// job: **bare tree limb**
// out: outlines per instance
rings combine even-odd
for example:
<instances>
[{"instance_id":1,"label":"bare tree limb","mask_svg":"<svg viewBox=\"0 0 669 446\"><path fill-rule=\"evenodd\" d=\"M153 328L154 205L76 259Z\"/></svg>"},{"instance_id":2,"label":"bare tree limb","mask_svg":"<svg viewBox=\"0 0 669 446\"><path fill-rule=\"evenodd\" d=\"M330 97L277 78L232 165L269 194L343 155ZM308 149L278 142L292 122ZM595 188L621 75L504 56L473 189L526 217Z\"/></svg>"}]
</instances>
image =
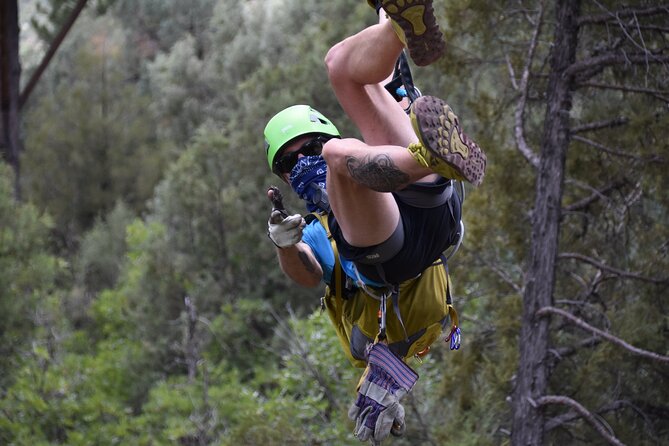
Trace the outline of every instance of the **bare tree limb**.
<instances>
[{"instance_id":1,"label":"bare tree limb","mask_svg":"<svg viewBox=\"0 0 669 446\"><path fill-rule=\"evenodd\" d=\"M624 443L617 439L614 434L607 429L600 420L597 419L594 415L578 402L566 396L550 395L546 395L537 399L535 403L538 406L543 406L551 404L559 404L568 406L575 410L578 413L610 444L617 446L624 446Z\"/></svg>"},{"instance_id":2,"label":"bare tree limb","mask_svg":"<svg viewBox=\"0 0 669 446\"><path fill-rule=\"evenodd\" d=\"M588 309L595 313L602 318L605 324L607 330L610 328L611 324L609 319L605 313L597 306L587 301L570 300L564 299L555 300L555 304L563 305L572 306L579 308ZM602 273L598 271L599 275Z\"/></svg>"},{"instance_id":3,"label":"bare tree limb","mask_svg":"<svg viewBox=\"0 0 669 446\"><path fill-rule=\"evenodd\" d=\"M593 347L601 343L601 338L594 336L579 342L577 345L573 345L569 347L564 347L557 349L552 349L551 352L560 360L573 355L580 351L581 349Z\"/></svg>"},{"instance_id":4,"label":"bare tree limb","mask_svg":"<svg viewBox=\"0 0 669 446\"><path fill-rule=\"evenodd\" d=\"M607 66L620 65L630 65L628 64L641 65L663 63L669 62L669 55L663 54L656 54L646 52L642 53L608 53L588 58L574 63L565 72L565 76L575 76L580 73L593 68L602 68Z\"/></svg>"},{"instance_id":5,"label":"bare tree limb","mask_svg":"<svg viewBox=\"0 0 669 446\"><path fill-rule=\"evenodd\" d=\"M539 169L539 158L535 152L530 148L525 138L524 129L524 114L528 96L528 90L531 67L535 54L539 36L543 22L544 5L542 0L539 6L539 10L535 28L532 35L527 53L526 62L521 75L520 83L517 88L520 92L520 97L517 104L515 112L515 126L514 128L517 147L520 152L535 169ZM512 77L512 83L515 83L515 77Z\"/></svg>"},{"instance_id":6,"label":"bare tree limb","mask_svg":"<svg viewBox=\"0 0 669 446\"><path fill-rule=\"evenodd\" d=\"M192 299L188 296L184 296L184 302L187 312L187 322L186 337L183 348L188 372L188 382L192 383L196 377L197 365L200 358L199 343L196 335L198 318L196 306Z\"/></svg>"},{"instance_id":7,"label":"bare tree limb","mask_svg":"<svg viewBox=\"0 0 669 446\"><path fill-rule=\"evenodd\" d=\"M577 126L571 129L572 135L577 133L597 130L621 126L627 124L630 120L626 117L622 116L610 120L600 121L590 123Z\"/></svg>"},{"instance_id":8,"label":"bare tree limb","mask_svg":"<svg viewBox=\"0 0 669 446\"><path fill-rule=\"evenodd\" d=\"M303 364L322 390L327 400L332 408L337 409L340 407L338 402L332 390L328 384L325 378L320 372L310 357L311 353L309 346L305 339L291 327L290 323L281 318L277 314L272 311L273 316L277 322L279 327L290 341L291 349L292 354L300 358ZM289 306L289 313L291 320L297 318Z\"/></svg>"},{"instance_id":9,"label":"bare tree limb","mask_svg":"<svg viewBox=\"0 0 669 446\"><path fill-rule=\"evenodd\" d=\"M78 0L71 13L59 32L54 39L39 65L27 83L20 95L19 103L21 108L24 105L37 83L48 66L52 58L86 4L88 0Z\"/></svg>"},{"instance_id":10,"label":"bare tree limb","mask_svg":"<svg viewBox=\"0 0 669 446\"><path fill-rule=\"evenodd\" d=\"M654 25L650 25L646 24L647 25L640 25L639 24L638 29L642 30L655 31L662 33L669 33L669 27L658 26Z\"/></svg>"},{"instance_id":11,"label":"bare tree limb","mask_svg":"<svg viewBox=\"0 0 669 446\"><path fill-rule=\"evenodd\" d=\"M587 138L575 134L572 138L573 139L598 149L606 153L613 155L646 163L652 162L663 163L666 161L664 159L659 153L641 157L618 148L612 148Z\"/></svg>"},{"instance_id":12,"label":"bare tree limb","mask_svg":"<svg viewBox=\"0 0 669 446\"><path fill-rule=\"evenodd\" d=\"M613 12L607 12L594 15L583 16L579 18L578 23L579 27L588 24L598 24L603 25L611 21L617 21L623 18L632 17L648 16L663 13L669 13L669 4L665 4L642 9L628 8Z\"/></svg>"},{"instance_id":13,"label":"bare tree limb","mask_svg":"<svg viewBox=\"0 0 669 446\"><path fill-rule=\"evenodd\" d=\"M543 307L537 311L536 316L545 316L551 314L557 315L569 321L578 327L583 329L603 338L608 341L623 348L631 353L644 358L653 360L657 362L669 364L669 356L667 356L652 352L635 347L621 339L588 324L588 323L566 311L555 307Z\"/></svg>"},{"instance_id":14,"label":"bare tree limb","mask_svg":"<svg viewBox=\"0 0 669 446\"><path fill-rule=\"evenodd\" d=\"M577 419L581 417L577 411L573 410L565 413L561 415L557 416L552 419L547 421L545 426L545 430L549 431L559 427L564 424ZM597 414L602 414L607 412L614 411L618 410L626 406L628 403L624 401L619 400L612 403L608 405L603 407L597 411Z\"/></svg>"},{"instance_id":15,"label":"bare tree limb","mask_svg":"<svg viewBox=\"0 0 669 446\"><path fill-rule=\"evenodd\" d=\"M557 258L564 259L574 259L582 261L596 267L601 270L605 271L624 278L633 279L658 284L662 284L669 283L669 278L661 278L645 276L639 273L627 271L606 265L599 261L590 257L576 253L560 253Z\"/></svg>"},{"instance_id":16,"label":"bare tree limb","mask_svg":"<svg viewBox=\"0 0 669 446\"><path fill-rule=\"evenodd\" d=\"M606 194L615 189L617 189L624 185L624 181L619 180L606 186L600 190L596 190L588 197L582 199L569 205L564 207L563 210L566 212L575 212L587 208L591 204L603 198L606 198Z\"/></svg>"},{"instance_id":17,"label":"bare tree limb","mask_svg":"<svg viewBox=\"0 0 669 446\"><path fill-rule=\"evenodd\" d=\"M431 437L429 427L425 422L416 402L416 396L411 392L408 396L408 401L411 408L417 419L420 426L423 434L423 438L421 440L421 444L426 444L428 443L433 446L438 446Z\"/></svg>"},{"instance_id":18,"label":"bare tree limb","mask_svg":"<svg viewBox=\"0 0 669 446\"><path fill-rule=\"evenodd\" d=\"M521 88L520 87L517 81L515 71L508 55L508 53L505 57L505 59L509 73L509 76L513 89L517 91Z\"/></svg>"},{"instance_id":19,"label":"bare tree limb","mask_svg":"<svg viewBox=\"0 0 669 446\"><path fill-rule=\"evenodd\" d=\"M651 95L665 102L669 102L669 98L662 95L669 95L669 91L640 87L633 86L615 85L608 84L595 82L582 82L577 85L580 87L587 87L603 89L607 89L616 90L635 93L642 93Z\"/></svg>"},{"instance_id":20,"label":"bare tree limb","mask_svg":"<svg viewBox=\"0 0 669 446\"><path fill-rule=\"evenodd\" d=\"M480 256L478 256L479 260L499 276L502 281L506 283L518 293L522 295L522 285L518 284L506 271L505 269L496 265Z\"/></svg>"}]
</instances>

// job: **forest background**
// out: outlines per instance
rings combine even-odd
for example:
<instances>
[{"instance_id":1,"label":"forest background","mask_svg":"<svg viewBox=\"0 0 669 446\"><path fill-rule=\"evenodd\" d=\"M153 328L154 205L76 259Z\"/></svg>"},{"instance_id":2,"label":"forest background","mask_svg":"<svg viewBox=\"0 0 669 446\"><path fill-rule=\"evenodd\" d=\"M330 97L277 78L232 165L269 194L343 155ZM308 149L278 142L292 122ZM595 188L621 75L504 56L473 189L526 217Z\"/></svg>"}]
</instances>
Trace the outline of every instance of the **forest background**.
<instances>
[{"instance_id":1,"label":"forest background","mask_svg":"<svg viewBox=\"0 0 669 446\"><path fill-rule=\"evenodd\" d=\"M282 276L265 233L269 207L264 191L277 181L267 169L261 132L268 118L289 104L308 103L332 119L344 135L356 135L328 85L323 60L329 46L378 20L365 1L229 0L90 0L21 110L20 177L14 163L0 164L0 444L137 445L213 445L358 444L346 415L360 371L348 365L319 301L322 290L299 289ZM446 58L427 68L414 68L414 79L423 93L445 98L489 157L484 185L468 190L464 206L465 243L449 265L464 338L459 352L437 344L421 364L414 364L421 379L406 400L408 430L404 437L387 442L400 445L573 444L667 444L669 440L669 304L666 298L669 258L667 155L669 136L669 6L650 2L513 0L501 2L471 0L434 3L449 48ZM66 0L20 0L22 86L27 81L77 2ZM291 198L289 208L302 212L302 205Z\"/></svg>"}]
</instances>

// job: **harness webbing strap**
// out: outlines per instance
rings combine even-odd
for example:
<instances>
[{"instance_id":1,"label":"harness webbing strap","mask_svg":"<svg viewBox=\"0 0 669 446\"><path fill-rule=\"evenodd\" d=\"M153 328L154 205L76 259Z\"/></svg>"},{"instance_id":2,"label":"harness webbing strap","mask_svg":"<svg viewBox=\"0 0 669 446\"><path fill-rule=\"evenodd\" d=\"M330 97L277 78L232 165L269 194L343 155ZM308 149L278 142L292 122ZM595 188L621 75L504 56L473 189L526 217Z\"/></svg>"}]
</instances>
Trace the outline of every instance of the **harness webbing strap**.
<instances>
[{"instance_id":1,"label":"harness webbing strap","mask_svg":"<svg viewBox=\"0 0 669 446\"><path fill-rule=\"evenodd\" d=\"M409 106L420 96L419 90L415 87L407 57L405 52L403 51L397 59L394 70L392 80L385 85L386 90L390 93L397 102L400 102L405 95L409 100Z\"/></svg>"},{"instance_id":2,"label":"harness webbing strap","mask_svg":"<svg viewBox=\"0 0 669 446\"><path fill-rule=\"evenodd\" d=\"M339 321L341 318L343 310L343 291L345 285L343 275L343 269L341 268L337 246L335 241L331 234L327 220L327 213L319 213L313 212L304 219L309 222L318 219L326 232L327 237L330 242L334 256L334 262L333 271L328 285L335 295L335 301L334 305L335 315L335 320ZM323 300L321 300L321 307L323 311L325 307Z\"/></svg>"},{"instance_id":3,"label":"harness webbing strap","mask_svg":"<svg viewBox=\"0 0 669 446\"><path fill-rule=\"evenodd\" d=\"M451 320L451 330L445 340L451 344L450 346L451 350L457 350L460 346L460 337L459 320L457 312L452 304L451 285L451 280L448 271L447 259L448 257L442 254L440 257L440 261L446 272L447 287L446 298L447 309Z\"/></svg>"},{"instance_id":4,"label":"harness webbing strap","mask_svg":"<svg viewBox=\"0 0 669 446\"><path fill-rule=\"evenodd\" d=\"M335 297L335 316L336 320L340 320L343 312L343 291L345 286L344 277L344 273L340 263L339 253L334 239L329 229L326 213L312 213L313 217L307 218L308 222L317 218L325 230L333 251L334 257L334 261L333 272L329 283L330 289L334 291ZM390 295L394 312L404 332L406 341L409 342L409 337L404 323L401 316L399 305L400 291L398 285L393 285L388 283L385 278L385 274L380 264L376 265L380 276L389 289L380 297L367 288L360 278L358 278L359 283L366 294L380 301L380 310L383 314L383 324L380 323L380 329L384 331L385 327L386 299ZM452 304L451 286L447 263L447 257L443 254L438 261L432 265L437 265L442 264L445 270L447 283L446 290L446 302L449 315L451 322L451 331L447 339L450 340L454 335L457 330L458 338L457 348L459 348L459 320L457 312ZM385 338L385 333L378 333Z\"/></svg>"},{"instance_id":5,"label":"harness webbing strap","mask_svg":"<svg viewBox=\"0 0 669 446\"><path fill-rule=\"evenodd\" d=\"M386 279L384 270L381 264L377 263L375 266L378 274L386 286L390 291L390 295L393 306L393 310L403 330L405 337L405 341L409 343L409 337L404 324L401 314L399 306L399 300L400 290L398 284L390 284ZM384 293L384 300L386 297L388 293ZM385 308L385 300L383 304Z\"/></svg>"}]
</instances>

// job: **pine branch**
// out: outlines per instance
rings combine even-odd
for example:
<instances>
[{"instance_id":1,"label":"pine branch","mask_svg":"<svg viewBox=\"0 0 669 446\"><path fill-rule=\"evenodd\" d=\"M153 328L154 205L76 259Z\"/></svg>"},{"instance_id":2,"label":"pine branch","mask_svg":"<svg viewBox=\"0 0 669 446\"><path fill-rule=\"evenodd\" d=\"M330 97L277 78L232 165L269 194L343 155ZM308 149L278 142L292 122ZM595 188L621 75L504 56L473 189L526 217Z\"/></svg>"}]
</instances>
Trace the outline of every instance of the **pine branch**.
<instances>
[{"instance_id":1,"label":"pine branch","mask_svg":"<svg viewBox=\"0 0 669 446\"><path fill-rule=\"evenodd\" d=\"M564 310L553 307L543 307L537 311L536 316L545 316L551 314L560 316L582 329L601 337L610 342L623 348L633 354L641 357L662 363L666 363L669 364L669 356L663 355L638 348L617 337L592 326L581 319Z\"/></svg>"},{"instance_id":2,"label":"pine branch","mask_svg":"<svg viewBox=\"0 0 669 446\"><path fill-rule=\"evenodd\" d=\"M534 57L543 20L544 6L541 1L536 24L531 39L527 54L526 62L523 70L518 88L520 92L520 97L517 104L515 112L515 125L514 130L517 147L520 152L535 169L539 169L539 158L535 152L530 148L525 138L524 129L524 113L528 98L529 82L531 67ZM515 85L515 78L511 67L512 81Z\"/></svg>"},{"instance_id":3,"label":"pine branch","mask_svg":"<svg viewBox=\"0 0 669 446\"><path fill-rule=\"evenodd\" d=\"M552 395L547 395L539 398L533 402L535 406L543 406L551 404L559 404L568 406L573 409L582 417L610 444L617 446L624 446L624 443L617 439L613 433L609 432L609 430L594 415L578 402L566 396Z\"/></svg>"}]
</instances>

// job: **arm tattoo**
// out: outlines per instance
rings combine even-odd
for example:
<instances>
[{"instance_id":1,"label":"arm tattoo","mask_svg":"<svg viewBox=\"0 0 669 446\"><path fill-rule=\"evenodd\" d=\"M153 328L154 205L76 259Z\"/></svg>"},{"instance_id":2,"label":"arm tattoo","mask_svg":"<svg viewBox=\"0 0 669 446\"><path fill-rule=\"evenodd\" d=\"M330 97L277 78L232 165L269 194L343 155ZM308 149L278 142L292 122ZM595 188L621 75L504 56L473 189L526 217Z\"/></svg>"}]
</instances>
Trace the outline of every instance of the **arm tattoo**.
<instances>
[{"instance_id":1,"label":"arm tattoo","mask_svg":"<svg viewBox=\"0 0 669 446\"><path fill-rule=\"evenodd\" d=\"M391 157L385 154L372 155L359 159L350 155L346 159L347 168L352 179L362 185L379 192L393 192L407 185L410 180L409 176L398 168L393 161Z\"/></svg>"},{"instance_id":2,"label":"arm tattoo","mask_svg":"<svg viewBox=\"0 0 669 446\"><path fill-rule=\"evenodd\" d=\"M317 275L318 274L317 270L312 262L310 258L305 252L299 251L298 256L304 267L307 272L313 275Z\"/></svg>"}]
</instances>

